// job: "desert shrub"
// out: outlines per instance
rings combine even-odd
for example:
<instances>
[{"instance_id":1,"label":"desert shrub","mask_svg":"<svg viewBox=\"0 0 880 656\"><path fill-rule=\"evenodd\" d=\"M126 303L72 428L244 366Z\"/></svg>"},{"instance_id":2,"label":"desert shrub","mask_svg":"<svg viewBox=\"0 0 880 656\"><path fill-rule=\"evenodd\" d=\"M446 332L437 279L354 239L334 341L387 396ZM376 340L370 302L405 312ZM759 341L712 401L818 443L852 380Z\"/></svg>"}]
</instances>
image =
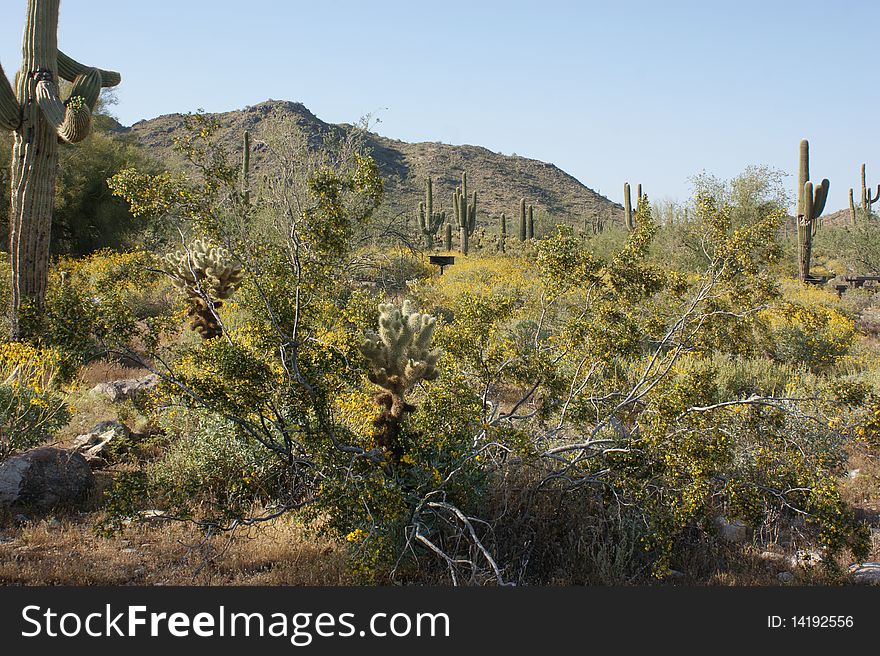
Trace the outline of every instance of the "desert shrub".
<instances>
[{"instance_id":1,"label":"desert shrub","mask_svg":"<svg viewBox=\"0 0 880 656\"><path fill-rule=\"evenodd\" d=\"M880 271L880 238L878 234L880 219L875 215L866 215L859 210L856 226L829 227L817 233L816 246L817 257L824 260L832 259L843 266L843 270L837 269L836 274L873 274Z\"/></svg>"},{"instance_id":2,"label":"desert shrub","mask_svg":"<svg viewBox=\"0 0 880 656\"><path fill-rule=\"evenodd\" d=\"M759 329L762 333L766 351L775 361L802 365L813 371L823 371L835 365L839 359L847 354L855 338L855 329L853 321L834 309L815 305L809 306L786 302L760 313L762 324Z\"/></svg>"},{"instance_id":3,"label":"desert shrub","mask_svg":"<svg viewBox=\"0 0 880 656\"><path fill-rule=\"evenodd\" d=\"M40 341L56 349L59 354L59 372L64 379L69 379L84 362L110 349L130 346L135 339L149 346L155 344L161 331L169 327L172 308L168 296L170 287L165 278L155 267L151 256L142 252L121 253L102 251L79 259L63 258L51 269L44 313L36 319L40 326Z\"/></svg>"},{"instance_id":4,"label":"desert shrub","mask_svg":"<svg viewBox=\"0 0 880 656\"><path fill-rule=\"evenodd\" d=\"M6 343L0 345L0 462L13 451L31 448L46 440L56 431L66 425L70 418L70 409L54 386L59 358L57 353L48 349L38 349L24 343Z\"/></svg>"},{"instance_id":5,"label":"desert shrub","mask_svg":"<svg viewBox=\"0 0 880 656\"><path fill-rule=\"evenodd\" d=\"M730 398L718 384L717 370L708 361L684 358L658 386L638 419L639 433L632 445L633 453L613 457L615 471L624 475L617 486L635 495L654 529L650 543L657 553L655 568L667 566L673 543L670 538L692 526L708 529L711 518L720 515L739 518L757 528L776 512L786 513L794 507L805 513L816 528L819 541L833 554L850 547L860 554L866 553L866 532L843 501L835 477L841 473L845 458L843 434L827 426L829 421L797 411L785 400L750 403L745 399ZM814 404L812 411L821 415L821 404Z\"/></svg>"},{"instance_id":6,"label":"desert shrub","mask_svg":"<svg viewBox=\"0 0 880 656\"><path fill-rule=\"evenodd\" d=\"M172 513L188 514L202 502L208 502L210 508L221 508L223 518L239 517L250 511L256 502L271 500L279 485L280 467L260 445L247 437L237 425L215 414L186 410L178 410L165 414L164 428L168 431L169 446L160 459L150 464L147 470L147 480L155 495L159 495Z\"/></svg>"}]
</instances>

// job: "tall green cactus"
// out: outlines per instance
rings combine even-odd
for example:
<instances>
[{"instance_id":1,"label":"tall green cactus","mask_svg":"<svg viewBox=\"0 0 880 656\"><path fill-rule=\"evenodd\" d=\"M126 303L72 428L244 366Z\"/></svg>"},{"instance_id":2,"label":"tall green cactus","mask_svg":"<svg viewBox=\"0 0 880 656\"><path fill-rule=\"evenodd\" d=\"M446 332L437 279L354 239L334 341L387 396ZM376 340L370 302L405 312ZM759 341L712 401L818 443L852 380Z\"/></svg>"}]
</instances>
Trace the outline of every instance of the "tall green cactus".
<instances>
[{"instance_id":1,"label":"tall green cactus","mask_svg":"<svg viewBox=\"0 0 880 656\"><path fill-rule=\"evenodd\" d=\"M228 251L217 247L210 247L205 241L197 239L185 250L167 254L161 262L161 269L171 277L173 285L186 295L188 303L188 313L192 318L191 328L200 334L203 339L207 340L222 334L222 327L216 312L224 300L231 298L243 279L243 269L233 262Z\"/></svg>"},{"instance_id":2,"label":"tall green cactus","mask_svg":"<svg viewBox=\"0 0 880 656\"><path fill-rule=\"evenodd\" d=\"M406 394L420 381L432 381L439 375L436 365L441 354L440 348L433 348L432 342L436 319L430 315L420 313L410 301L405 300L400 308L393 304L379 304L379 332L367 331L359 349L369 363L368 379L383 390L373 397L382 410L374 422L376 429L374 436L378 445L391 454L393 461L398 463L403 454L399 441L401 423L406 413L416 409L406 401Z\"/></svg>"},{"instance_id":3,"label":"tall green cactus","mask_svg":"<svg viewBox=\"0 0 880 656\"><path fill-rule=\"evenodd\" d=\"M251 149L250 138L250 133L246 130L243 135L242 171L241 174L241 194L243 202L246 206L250 204L250 153Z\"/></svg>"},{"instance_id":4,"label":"tall green cactus","mask_svg":"<svg viewBox=\"0 0 880 656\"><path fill-rule=\"evenodd\" d=\"M624 185L624 211L625 225L630 231L635 228L635 224L633 216L633 208L631 196L631 189L630 185L627 181ZM637 188L636 202L637 206L641 202L644 195L642 191L642 186L638 183Z\"/></svg>"},{"instance_id":5,"label":"tall green cactus","mask_svg":"<svg viewBox=\"0 0 880 656\"><path fill-rule=\"evenodd\" d=\"M519 242L525 242L527 238L527 224L526 205L526 201L523 197L520 202L520 211L519 234Z\"/></svg>"},{"instance_id":6,"label":"tall green cactus","mask_svg":"<svg viewBox=\"0 0 880 656\"><path fill-rule=\"evenodd\" d=\"M861 198L862 206L866 216L870 216L872 209L872 204L880 200L880 183L877 187L877 193L872 196L871 190L866 183L866 167L865 163L862 163L860 172L861 176L861 188L862 194Z\"/></svg>"},{"instance_id":7,"label":"tall green cactus","mask_svg":"<svg viewBox=\"0 0 880 656\"><path fill-rule=\"evenodd\" d=\"M460 252L464 255L468 255L469 245L469 239L476 229L477 195L476 191L472 191L472 202L468 204L467 183L467 176L465 171L462 175L462 182L461 186L457 188L453 194L453 206L455 210L456 220L459 227L460 235Z\"/></svg>"},{"instance_id":8,"label":"tall green cactus","mask_svg":"<svg viewBox=\"0 0 880 656\"><path fill-rule=\"evenodd\" d=\"M507 226L506 215L502 212L500 219L499 249L500 252L505 252L506 248L507 230Z\"/></svg>"},{"instance_id":9,"label":"tall green cactus","mask_svg":"<svg viewBox=\"0 0 880 656\"><path fill-rule=\"evenodd\" d=\"M849 188L849 197L850 223L854 227L857 223L857 214L855 205L854 200L854 192L853 188Z\"/></svg>"},{"instance_id":10,"label":"tall green cactus","mask_svg":"<svg viewBox=\"0 0 880 656\"><path fill-rule=\"evenodd\" d=\"M444 250L448 252L452 251L452 225L446 222L444 232Z\"/></svg>"},{"instance_id":11,"label":"tall green cactus","mask_svg":"<svg viewBox=\"0 0 880 656\"><path fill-rule=\"evenodd\" d=\"M527 237L529 240L533 240L535 236L534 223L534 206L530 204L528 208L528 216Z\"/></svg>"},{"instance_id":12,"label":"tall green cactus","mask_svg":"<svg viewBox=\"0 0 880 656\"><path fill-rule=\"evenodd\" d=\"M435 237L441 225L445 224L446 218L446 212L433 212L433 197L432 180L429 176L426 181L425 201L419 204L419 227L424 239L425 248L428 250L433 250Z\"/></svg>"},{"instance_id":13,"label":"tall green cactus","mask_svg":"<svg viewBox=\"0 0 880 656\"><path fill-rule=\"evenodd\" d=\"M22 60L14 91L0 66L0 128L13 132L14 140L11 169L11 190L9 250L12 269L11 286L11 334L14 339L27 336L37 329L21 316L30 312L41 314L46 293L50 237L58 158L59 141L70 143L82 141L90 132L91 116L102 87L113 87L122 80L118 73L91 68L77 62L58 50L57 35L59 0L28 0L26 20L22 44ZM62 102L58 90L58 76L73 83L69 97Z\"/></svg>"},{"instance_id":14,"label":"tall green cactus","mask_svg":"<svg viewBox=\"0 0 880 656\"><path fill-rule=\"evenodd\" d=\"M813 184L810 180L809 165L809 142L805 139L800 141L799 155L797 211L799 277L801 281L806 281L810 276L810 270L813 240L818 228L819 218L824 209L830 185L829 179L823 179L815 189Z\"/></svg>"}]
</instances>

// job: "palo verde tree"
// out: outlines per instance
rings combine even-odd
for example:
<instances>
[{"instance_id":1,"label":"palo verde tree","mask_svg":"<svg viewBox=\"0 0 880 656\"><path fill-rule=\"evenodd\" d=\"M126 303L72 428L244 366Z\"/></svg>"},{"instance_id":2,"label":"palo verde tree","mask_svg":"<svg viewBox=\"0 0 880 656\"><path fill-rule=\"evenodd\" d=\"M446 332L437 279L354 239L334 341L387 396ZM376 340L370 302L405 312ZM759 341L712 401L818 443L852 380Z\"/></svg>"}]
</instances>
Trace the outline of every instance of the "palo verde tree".
<instances>
[{"instance_id":1,"label":"palo verde tree","mask_svg":"<svg viewBox=\"0 0 880 656\"><path fill-rule=\"evenodd\" d=\"M121 80L120 74L82 65L58 50L57 39L59 0L29 0L22 45L22 64L16 75L14 90L0 67L0 127L13 133L14 140L11 165L10 254L12 269L12 297L11 332L13 338L26 336L32 329L22 315L41 311L47 287L49 247L55 183L58 162L59 142L76 143L84 139L90 131L92 113L102 88L116 86ZM58 76L73 83L69 97L61 101L58 89Z\"/></svg>"}]
</instances>

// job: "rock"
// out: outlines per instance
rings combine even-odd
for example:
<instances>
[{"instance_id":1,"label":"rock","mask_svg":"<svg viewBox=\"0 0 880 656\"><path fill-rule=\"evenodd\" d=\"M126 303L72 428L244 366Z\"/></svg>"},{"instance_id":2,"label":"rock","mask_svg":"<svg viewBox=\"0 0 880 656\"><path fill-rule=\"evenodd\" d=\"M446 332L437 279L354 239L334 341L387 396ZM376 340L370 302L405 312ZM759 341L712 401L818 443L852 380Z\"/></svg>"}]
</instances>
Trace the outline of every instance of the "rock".
<instances>
[{"instance_id":1,"label":"rock","mask_svg":"<svg viewBox=\"0 0 880 656\"><path fill-rule=\"evenodd\" d=\"M859 477L862 471L858 468L851 470L848 471L848 477L851 479L855 479Z\"/></svg>"},{"instance_id":2,"label":"rock","mask_svg":"<svg viewBox=\"0 0 880 656\"><path fill-rule=\"evenodd\" d=\"M670 569L667 574L667 578L671 580L680 580L685 578L685 573L681 571L673 569Z\"/></svg>"},{"instance_id":3,"label":"rock","mask_svg":"<svg viewBox=\"0 0 880 656\"><path fill-rule=\"evenodd\" d=\"M96 395L105 395L113 402L133 399L143 392L151 390L158 384L159 378L155 374L151 374L138 379L127 379L111 381L97 384L90 393Z\"/></svg>"},{"instance_id":4,"label":"rock","mask_svg":"<svg viewBox=\"0 0 880 656\"><path fill-rule=\"evenodd\" d=\"M880 585L880 563L876 562L865 562L867 563L854 564L850 565L848 569L853 580L856 584L867 585Z\"/></svg>"},{"instance_id":5,"label":"rock","mask_svg":"<svg viewBox=\"0 0 880 656\"><path fill-rule=\"evenodd\" d=\"M722 540L733 543L741 543L747 541L749 534L749 528L745 523L737 519L730 521L725 516L719 516L715 518L715 524L718 530L719 535Z\"/></svg>"},{"instance_id":6,"label":"rock","mask_svg":"<svg viewBox=\"0 0 880 656\"><path fill-rule=\"evenodd\" d=\"M794 573L787 571L783 571L778 574L777 577L778 580L783 583L788 583L794 580Z\"/></svg>"},{"instance_id":7,"label":"rock","mask_svg":"<svg viewBox=\"0 0 880 656\"><path fill-rule=\"evenodd\" d=\"M51 447L44 447L27 451L19 455L8 458L0 464L0 506L32 506L44 510L59 505L74 504L85 500L92 488L95 480L90 467L82 455L73 451Z\"/></svg>"},{"instance_id":8,"label":"rock","mask_svg":"<svg viewBox=\"0 0 880 656\"><path fill-rule=\"evenodd\" d=\"M786 559L784 554L772 551L764 551L759 555L759 559L770 564L780 565L780 564L784 563Z\"/></svg>"},{"instance_id":9,"label":"rock","mask_svg":"<svg viewBox=\"0 0 880 656\"><path fill-rule=\"evenodd\" d=\"M99 423L87 433L79 436L74 440L73 449L81 454L94 470L106 465L109 458L110 446L113 441L119 442L130 437L131 431L123 424L117 421L105 421Z\"/></svg>"},{"instance_id":10,"label":"rock","mask_svg":"<svg viewBox=\"0 0 880 656\"><path fill-rule=\"evenodd\" d=\"M822 562L823 558L821 554L814 550L798 550L789 560L789 564L793 567L800 567L807 568L812 567Z\"/></svg>"}]
</instances>

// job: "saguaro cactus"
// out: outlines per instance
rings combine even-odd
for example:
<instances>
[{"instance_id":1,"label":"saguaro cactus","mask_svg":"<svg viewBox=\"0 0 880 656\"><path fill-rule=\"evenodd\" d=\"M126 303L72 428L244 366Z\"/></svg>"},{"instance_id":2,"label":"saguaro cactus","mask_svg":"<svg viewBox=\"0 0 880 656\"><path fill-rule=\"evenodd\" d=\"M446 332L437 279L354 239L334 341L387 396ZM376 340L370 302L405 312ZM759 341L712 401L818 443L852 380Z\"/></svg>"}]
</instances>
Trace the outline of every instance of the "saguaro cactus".
<instances>
[{"instance_id":1,"label":"saguaro cactus","mask_svg":"<svg viewBox=\"0 0 880 656\"><path fill-rule=\"evenodd\" d=\"M444 233L444 248L447 252L452 250L452 226L450 223L446 223Z\"/></svg>"},{"instance_id":2,"label":"saguaro cactus","mask_svg":"<svg viewBox=\"0 0 880 656\"><path fill-rule=\"evenodd\" d=\"M246 207L250 204L250 153L251 149L249 132L245 131L243 135L242 172L241 170L241 196Z\"/></svg>"},{"instance_id":3,"label":"saguaro cactus","mask_svg":"<svg viewBox=\"0 0 880 656\"><path fill-rule=\"evenodd\" d=\"M507 229L506 215L502 212L500 219L499 249L499 251L503 253L506 249Z\"/></svg>"},{"instance_id":4,"label":"saguaro cactus","mask_svg":"<svg viewBox=\"0 0 880 656\"><path fill-rule=\"evenodd\" d=\"M527 236L529 240L533 240L535 235L534 226L534 207L530 204L528 208L528 217Z\"/></svg>"},{"instance_id":5,"label":"saguaro cactus","mask_svg":"<svg viewBox=\"0 0 880 656\"><path fill-rule=\"evenodd\" d=\"M810 181L809 164L809 142L805 139L800 141L799 158L797 210L798 244L799 258L799 279L804 282L810 275L810 270L812 247L812 242L818 228L818 220L824 209L830 183L826 178L814 188L814 184Z\"/></svg>"},{"instance_id":6,"label":"saguaro cactus","mask_svg":"<svg viewBox=\"0 0 880 656\"><path fill-rule=\"evenodd\" d=\"M880 200L880 183L877 187L877 193L872 196L871 190L866 183L866 167L865 163L862 163L860 172L861 178L861 183L862 197L861 195L862 208L866 215L870 215L872 204Z\"/></svg>"},{"instance_id":7,"label":"saguaro cactus","mask_svg":"<svg viewBox=\"0 0 880 656\"><path fill-rule=\"evenodd\" d=\"M456 221L459 227L460 233L460 250L463 255L467 255L469 248L469 239L476 229L476 218L477 196L476 190L472 194L472 202L468 204L467 183L467 177L466 172L462 174L462 182L461 186L457 188L453 194L453 204L456 216Z\"/></svg>"},{"instance_id":8,"label":"saguaro cactus","mask_svg":"<svg viewBox=\"0 0 880 656\"><path fill-rule=\"evenodd\" d=\"M520 212L519 235L519 241L524 242L527 238L527 224L526 205L526 201L523 197L520 202Z\"/></svg>"},{"instance_id":9,"label":"saguaro cactus","mask_svg":"<svg viewBox=\"0 0 880 656\"><path fill-rule=\"evenodd\" d=\"M425 201L419 204L419 227L425 241L425 247L429 250L433 249L435 237L441 225L445 224L446 216L445 212L433 212L432 178L428 177L426 183Z\"/></svg>"},{"instance_id":10,"label":"saguaro cactus","mask_svg":"<svg viewBox=\"0 0 880 656\"><path fill-rule=\"evenodd\" d=\"M856 209L854 201L854 191L851 187L849 190L849 198L850 220L851 226L855 226L857 222L857 216Z\"/></svg>"},{"instance_id":11,"label":"saguaro cactus","mask_svg":"<svg viewBox=\"0 0 880 656\"><path fill-rule=\"evenodd\" d=\"M59 142L76 143L85 138L90 130L91 116L102 87L113 87L121 81L120 74L82 65L58 50L57 39L59 0L28 0L26 20L22 44L22 61L16 79L14 91L0 66L0 128L13 132L14 140L11 168L10 242L9 247L12 270L11 334L14 339L27 335L35 329L22 319L24 305L30 306L28 312L41 313L46 293L50 236L57 167ZM73 83L69 97L63 101L58 96L58 76Z\"/></svg>"},{"instance_id":12,"label":"saguaro cactus","mask_svg":"<svg viewBox=\"0 0 880 656\"><path fill-rule=\"evenodd\" d=\"M420 313L408 299L400 308L393 304L379 304L379 332L367 331L359 350L367 358L370 368L368 379L382 389L373 398L382 409L374 424L376 430L374 436L378 445L390 453L394 461L398 463L403 454L399 442L401 423L406 413L416 409L406 401L406 395L418 382L435 380L438 375L436 365L441 353L440 349L431 347L436 319L430 315Z\"/></svg>"},{"instance_id":13,"label":"saguaro cactus","mask_svg":"<svg viewBox=\"0 0 880 656\"><path fill-rule=\"evenodd\" d=\"M191 326L205 340L221 335L223 330L215 310L221 306L223 301L229 299L241 283L244 274L242 268L234 264L227 250L216 247L211 247L202 240L195 240L188 249L166 255L161 262L162 269L170 276L175 287L185 294L189 305L188 314L192 317Z\"/></svg>"},{"instance_id":14,"label":"saguaro cactus","mask_svg":"<svg viewBox=\"0 0 880 656\"><path fill-rule=\"evenodd\" d=\"M635 227L635 223L633 217L633 209L631 195L631 189L630 185L627 181L624 185L624 202L625 222L626 226L629 230L633 230ZM643 197L642 187L640 183L637 186L636 202L637 206L641 201Z\"/></svg>"}]
</instances>

